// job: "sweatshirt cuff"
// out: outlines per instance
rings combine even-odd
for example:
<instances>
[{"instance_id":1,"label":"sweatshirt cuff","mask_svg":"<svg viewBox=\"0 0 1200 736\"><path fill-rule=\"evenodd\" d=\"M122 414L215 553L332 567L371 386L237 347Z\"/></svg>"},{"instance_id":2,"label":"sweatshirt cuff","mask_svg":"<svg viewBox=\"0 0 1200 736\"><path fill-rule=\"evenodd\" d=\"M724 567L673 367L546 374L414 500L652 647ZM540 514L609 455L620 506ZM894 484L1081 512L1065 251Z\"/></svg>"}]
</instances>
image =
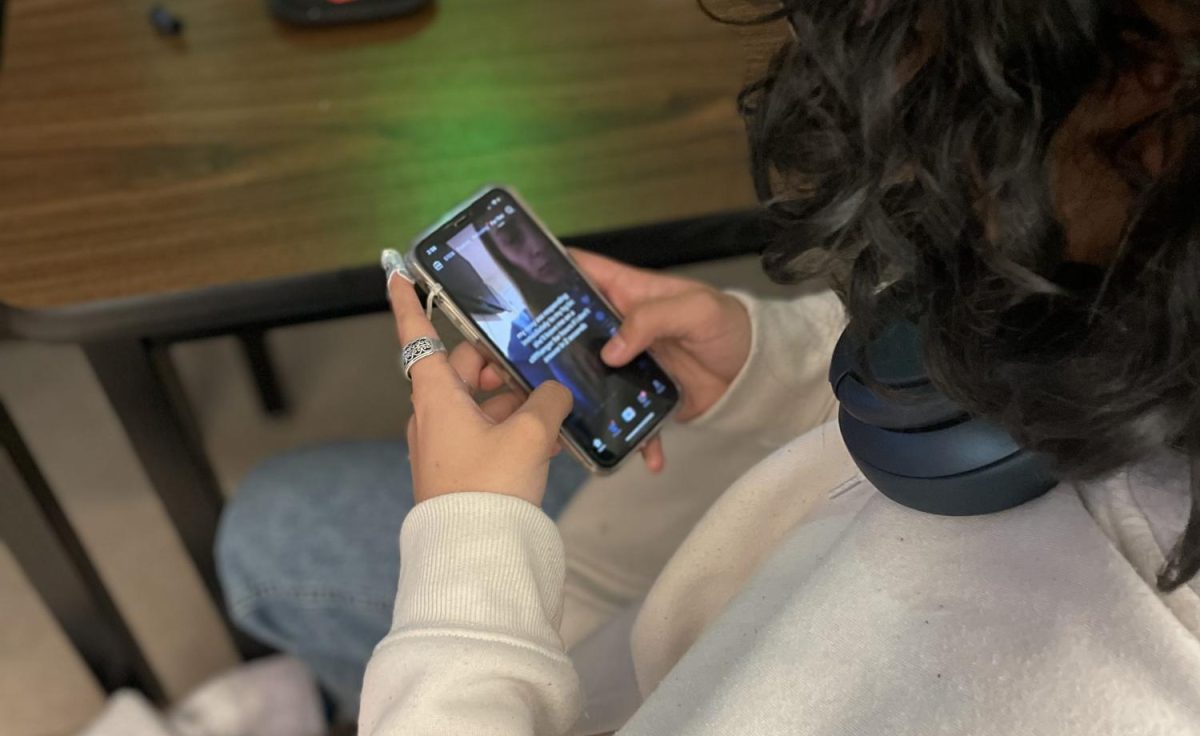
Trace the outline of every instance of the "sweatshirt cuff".
<instances>
[{"instance_id":1,"label":"sweatshirt cuff","mask_svg":"<svg viewBox=\"0 0 1200 736\"><path fill-rule=\"evenodd\" d=\"M565 563L561 538L553 522L539 508L519 498L494 493L463 492L444 495L420 503L407 515L400 533L401 571L391 633L433 629L471 630L490 635L506 635L559 652L564 649L558 630L562 616Z\"/></svg>"},{"instance_id":2,"label":"sweatshirt cuff","mask_svg":"<svg viewBox=\"0 0 1200 736\"><path fill-rule=\"evenodd\" d=\"M689 424L735 434L751 433L760 434L772 444L782 443L827 420L835 406L827 375L834 347L846 323L845 310L833 291L823 291L789 301L759 299L740 291L730 291L746 308L750 316L752 332L750 351L746 362L723 396L711 407Z\"/></svg>"}]
</instances>

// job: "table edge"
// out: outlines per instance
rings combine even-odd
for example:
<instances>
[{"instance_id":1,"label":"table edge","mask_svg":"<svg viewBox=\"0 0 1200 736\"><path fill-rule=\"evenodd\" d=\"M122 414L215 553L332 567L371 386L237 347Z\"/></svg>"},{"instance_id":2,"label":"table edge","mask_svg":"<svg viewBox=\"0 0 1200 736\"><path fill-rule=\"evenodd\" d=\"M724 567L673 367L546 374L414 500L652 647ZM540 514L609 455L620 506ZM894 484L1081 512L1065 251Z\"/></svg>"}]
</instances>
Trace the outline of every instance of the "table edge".
<instances>
[{"instance_id":1,"label":"table edge","mask_svg":"<svg viewBox=\"0 0 1200 736\"><path fill-rule=\"evenodd\" d=\"M26 308L0 303L0 338L50 342L90 343L129 338L174 341L202 338L234 332L387 310L385 277L378 265L371 264L291 276L219 285L196 289L94 301L60 307ZM642 267L660 268L759 252L766 236L768 224L763 209L733 211L567 237L564 242ZM648 241L657 244L652 250L643 247Z\"/></svg>"}]
</instances>

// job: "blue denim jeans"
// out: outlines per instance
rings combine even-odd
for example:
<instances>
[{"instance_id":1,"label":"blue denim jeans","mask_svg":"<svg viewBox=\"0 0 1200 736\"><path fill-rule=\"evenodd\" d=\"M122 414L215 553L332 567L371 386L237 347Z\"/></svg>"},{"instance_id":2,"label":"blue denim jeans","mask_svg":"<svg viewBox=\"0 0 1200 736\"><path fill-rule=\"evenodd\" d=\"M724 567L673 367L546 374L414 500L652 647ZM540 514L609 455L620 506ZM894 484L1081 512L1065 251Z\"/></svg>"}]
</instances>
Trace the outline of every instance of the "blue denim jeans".
<instances>
[{"instance_id":1,"label":"blue denim jeans","mask_svg":"<svg viewBox=\"0 0 1200 736\"><path fill-rule=\"evenodd\" d=\"M352 718L357 712L363 673L373 648L389 629L399 570L398 532L405 516L414 505L407 448L402 442L362 441L315 446L273 457L254 469L243 482L223 514L216 544L217 565L229 612L236 626L261 641L301 659L311 667L342 717ZM556 519L588 473L564 452L553 460L543 511Z\"/></svg>"}]
</instances>

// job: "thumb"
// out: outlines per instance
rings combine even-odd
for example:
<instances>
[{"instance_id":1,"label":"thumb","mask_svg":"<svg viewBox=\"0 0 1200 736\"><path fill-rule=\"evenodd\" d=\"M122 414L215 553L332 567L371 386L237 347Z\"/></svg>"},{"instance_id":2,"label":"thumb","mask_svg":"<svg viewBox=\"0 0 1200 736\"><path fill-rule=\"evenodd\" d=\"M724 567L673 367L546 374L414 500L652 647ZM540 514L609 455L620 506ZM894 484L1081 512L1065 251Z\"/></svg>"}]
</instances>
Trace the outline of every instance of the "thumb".
<instances>
[{"instance_id":1,"label":"thumb","mask_svg":"<svg viewBox=\"0 0 1200 736\"><path fill-rule=\"evenodd\" d=\"M719 316L719 305L708 290L697 290L687 293L642 303L624 316L624 320L618 331L602 349L601 356L605 363L614 367L622 366L646 350L657 340L665 338L685 338Z\"/></svg>"},{"instance_id":2,"label":"thumb","mask_svg":"<svg viewBox=\"0 0 1200 736\"><path fill-rule=\"evenodd\" d=\"M555 444L562 425L572 409L573 403L573 394L565 386L555 381L545 381L532 392L524 403L509 419L505 424L514 424L527 427L531 435L528 440L544 444L548 448Z\"/></svg>"}]
</instances>

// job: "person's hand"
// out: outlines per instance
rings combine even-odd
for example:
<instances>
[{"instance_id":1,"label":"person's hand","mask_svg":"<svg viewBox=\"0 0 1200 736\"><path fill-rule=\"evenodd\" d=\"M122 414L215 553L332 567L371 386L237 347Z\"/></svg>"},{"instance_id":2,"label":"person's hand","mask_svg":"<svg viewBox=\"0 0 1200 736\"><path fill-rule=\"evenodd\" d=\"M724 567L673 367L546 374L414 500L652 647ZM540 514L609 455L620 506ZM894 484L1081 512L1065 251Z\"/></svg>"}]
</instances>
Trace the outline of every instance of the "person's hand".
<instances>
[{"instance_id":1,"label":"person's hand","mask_svg":"<svg viewBox=\"0 0 1200 736\"><path fill-rule=\"evenodd\" d=\"M468 491L497 493L515 496L540 506L545 491L549 460L558 450L557 440L560 427L572 408L572 394L558 382L546 381L525 399L512 393L500 394L479 405L471 392L498 388L502 380L493 368L485 372L486 361L470 344L463 343L449 355L438 353L420 360L411 367L413 416L407 429L416 503L449 493ZM401 345L420 337L437 338L436 332L428 319L412 285L402 277L389 278L389 292Z\"/></svg>"},{"instance_id":2,"label":"person's hand","mask_svg":"<svg viewBox=\"0 0 1200 736\"><path fill-rule=\"evenodd\" d=\"M648 349L681 387L682 403L677 416L682 422L694 418L712 406L723 396L747 360L751 344L751 323L746 309L739 300L699 281L631 267L601 256L571 248L572 255L580 267L623 315L623 324L602 350L601 359L611 367L623 366ZM656 438L643 449L647 465L653 472L664 466L660 441Z\"/></svg>"}]
</instances>

